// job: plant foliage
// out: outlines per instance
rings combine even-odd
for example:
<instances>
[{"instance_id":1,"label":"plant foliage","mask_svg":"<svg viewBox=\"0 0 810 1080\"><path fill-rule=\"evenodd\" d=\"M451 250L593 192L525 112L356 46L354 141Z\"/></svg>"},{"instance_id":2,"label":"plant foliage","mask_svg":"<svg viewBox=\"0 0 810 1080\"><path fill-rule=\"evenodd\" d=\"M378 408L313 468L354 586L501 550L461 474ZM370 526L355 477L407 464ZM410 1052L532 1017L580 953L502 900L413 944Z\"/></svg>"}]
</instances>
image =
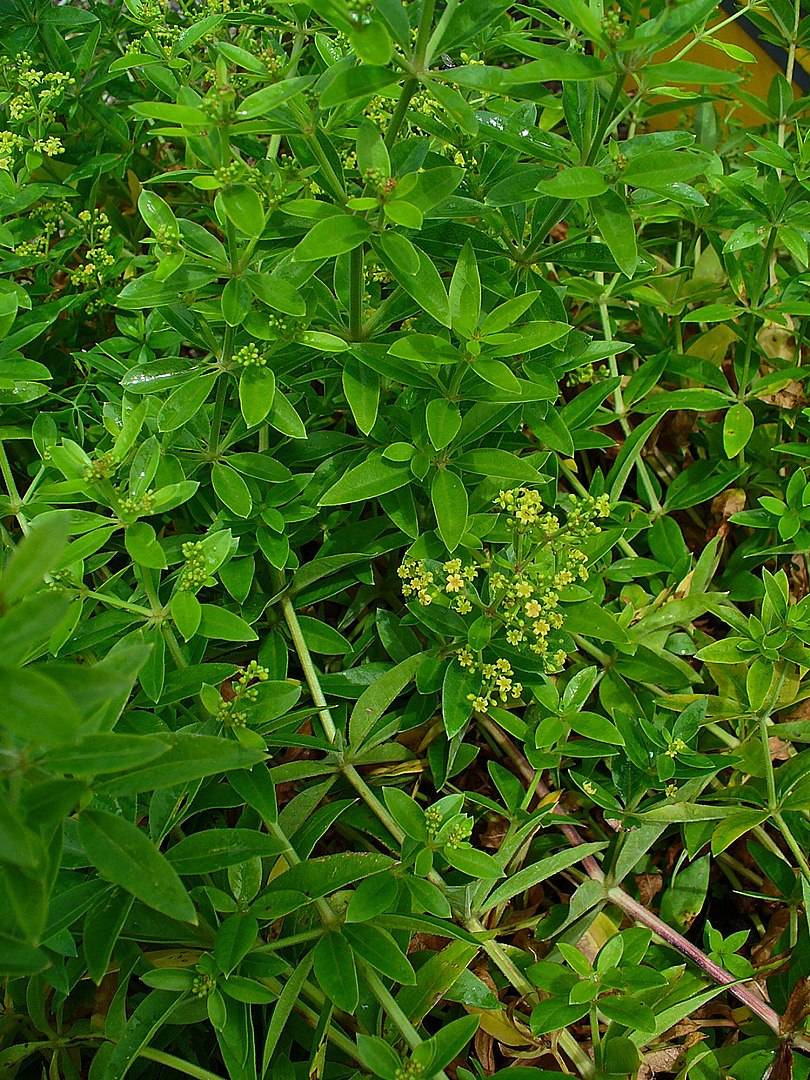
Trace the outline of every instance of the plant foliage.
<instances>
[{"instance_id":1,"label":"plant foliage","mask_svg":"<svg viewBox=\"0 0 810 1080\"><path fill-rule=\"evenodd\" d=\"M810 495L806 353L810 172L806 101L791 86L810 27L797 2L534 0L178 0L7 0L0 7L0 453L3 566L0 578L0 1072L11 1077L102 1080L173 1075L241 1080L613 1077L758 1080L808 1076L810 999L810 725ZM755 56L723 33L739 20L786 59L761 98L745 80Z\"/></svg>"}]
</instances>

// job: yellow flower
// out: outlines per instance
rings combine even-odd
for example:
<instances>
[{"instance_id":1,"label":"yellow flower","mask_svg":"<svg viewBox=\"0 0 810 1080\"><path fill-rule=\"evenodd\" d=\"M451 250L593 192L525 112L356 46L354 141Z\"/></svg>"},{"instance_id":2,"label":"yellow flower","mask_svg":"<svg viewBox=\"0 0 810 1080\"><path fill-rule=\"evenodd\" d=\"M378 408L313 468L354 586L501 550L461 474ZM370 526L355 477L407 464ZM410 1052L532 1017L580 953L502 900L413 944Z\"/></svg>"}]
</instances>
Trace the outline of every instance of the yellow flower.
<instances>
[{"instance_id":1,"label":"yellow flower","mask_svg":"<svg viewBox=\"0 0 810 1080\"><path fill-rule=\"evenodd\" d=\"M528 617L534 619L540 615L542 609L537 600L530 600L525 606L525 612Z\"/></svg>"},{"instance_id":2,"label":"yellow flower","mask_svg":"<svg viewBox=\"0 0 810 1080\"><path fill-rule=\"evenodd\" d=\"M460 591L464 586L464 580L460 574L456 573L452 573L448 575L445 587L446 592L451 593Z\"/></svg>"}]
</instances>

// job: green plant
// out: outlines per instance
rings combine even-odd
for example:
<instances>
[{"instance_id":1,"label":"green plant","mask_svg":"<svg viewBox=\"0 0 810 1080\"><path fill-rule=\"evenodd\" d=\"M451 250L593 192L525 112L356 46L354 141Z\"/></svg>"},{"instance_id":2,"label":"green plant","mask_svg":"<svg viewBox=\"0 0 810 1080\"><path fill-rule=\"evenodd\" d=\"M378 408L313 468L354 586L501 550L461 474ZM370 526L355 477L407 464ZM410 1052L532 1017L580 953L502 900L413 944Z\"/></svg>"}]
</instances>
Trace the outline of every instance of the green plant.
<instances>
[{"instance_id":1,"label":"green plant","mask_svg":"<svg viewBox=\"0 0 810 1080\"><path fill-rule=\"evenodd\" d=\"M809 933L808 677L806 274L810 233L806 104L790 88L808 26L799 2L752 0L730 12L712 2L317 0L300 3L9 0L0 10L0 456L3 569L0 578L0 977L0 1066L9 1076L104 1080L177 1073L201 1080L316 1077L635 1077L661 1073L692 1080L807 1074ZM786 53L764 99L743 80L753 57L724 33L743 16ZM757 112L759 126L737 122L735 99ZM716 65L689 56L703 45Z\"/></svg>"}]
</instances>

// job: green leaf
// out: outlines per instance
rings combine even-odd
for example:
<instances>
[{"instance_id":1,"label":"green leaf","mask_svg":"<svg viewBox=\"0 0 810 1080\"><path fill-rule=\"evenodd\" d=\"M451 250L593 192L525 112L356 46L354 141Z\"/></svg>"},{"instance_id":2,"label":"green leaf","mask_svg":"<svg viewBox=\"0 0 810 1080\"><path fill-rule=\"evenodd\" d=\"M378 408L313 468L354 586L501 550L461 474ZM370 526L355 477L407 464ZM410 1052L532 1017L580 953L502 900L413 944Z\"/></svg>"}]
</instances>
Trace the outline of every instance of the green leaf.
<instances>
[{"instance_id":1,"label":"green leaf","mask_svg":"<svg viewBox=\"0 0 810 1080\"><path fill-rule=\"evenodd\" d=\"M225 216L244 234L251 237L259 237L264 230L265 216L263 205L259 195L251 188L243 184L238 184L218 192L216 202L217 206L222 208Z\"/></svg>"},{"instance_id":2,"label":"green leaf","mask_svg":"<svg viewBox=\"0 0 810 1080\"><path fill-rule=\"evenodd\" d=\"M413 1061L424 1069L429 1074L434 1074L449 1064L462 1053L463 1049L474 1036L479 1026L479 1017L475 1015L467 1015L443 1025L438 1032L415 1049L412 1056Z\"/></svg>"},{"instance_id":3,"label":"green leaf","mask_svg":"<svg viewBox=\"0 0 810 1080\"><path fill-rule=\"evenodd\" d=\"M135 794L164 787L172 787L218 773L251 766L264 758L264 750L247 749L230 740L213 736L178 732L165 735L171 745L170 750L152 763L137 769L132 769L123 775L96 784L96 791L113 797Z\"/></svg>"},{"instance_id":4,"label":"green leaf","mask_svg":"<svg viewBox=\"0 0 810 1080\"><path fill-rule=\"evenodd\" d=\"M306 427L297 412L284 393L276 387L272 405L267 421L272 427L288 437L295 439L307 439Z\"/></svg>"},{"instance_id":5,"label":"green leaf","mask_svg":"<svg viewBox=\"0 0 810 1080\"><path fill-rule=\"evenodd\" d=\"M671 60L664 63L647 65L644 70L644 78L647 85L653 87L662 85L677 86L683 84L692 84L705 86L729 84L739 82L743 75L727 68L719 68L687 60Z\"/></svg>"},{"instance_id":6,"label":"green leaf","mask_svg":"<svg viewBox=\"0 0 810 1080\"><path fill-rule=\"evenodd\" d=\"M424 658L423 653L417 653L391 668L373 682L365 689L356 702L351 714L349 724L349 733L351 745L356 747L361 745L366 736L415 675Z\"/></svg>"},{"instance_id":7,"label":"green leaf","mask_svg":"<svg viewBox=\"0 0 810 1080\"><path fill-rule=\"evenodd\" d=\"M438 322L449 328L451 324L448 295L442 278L429 256L419 249L414 247L419 263L417 270L413 271L408 264L399 265L398 259L401 249L399 245L391 245L391 234L386 233L379 240L379 249L388 269L402 289L416 301L419 306Z\"/></svg>"},{"instance_id":8,"label":"green leaf","mask_svg":"<svg viewBox=\"0 0 810 1080\"><path fill-rule=\"evenodd\" d=\"M340 255L350 251L361 245L371 235L371 229L368 223L359 217L345 215L316 222L294 250L293 255L294 259L300 262L322 260Z\"/></svg>"},{"instance_id":9,"label":"green leaf","mask_svg":"<svg viewBox=\"0 0 810 1080\"><path fill-rule=\"evenodd\" d=\"M632 219L624 201L615 191L609 190L588 201L600 233L619 267L627 277L632 277L637 266L638 258L635 231Z\"/></svg>"},{"instance_id":10,"label":"green leaf","mask_svg":"<svg viewBox=\"0 0 810 1080\"><path fill-rule=\"evenodd\" d=\"M580 845L571 850L560 852L542 859L535 863L524 867L509 877L507 881L494 890L487 898L485 910L507 902L523 892L550 878L589 856L592 856L605 847L603 843L591 843Z\"/></svg>"},{"instance_id":11,"label":"green leaf","mask_svg":"<svg viewBox=\"0 0 810 1080\"><path fill-rule=\"evenodd\" d=\"M412 966L390 933L373 925L363 924L361 925L344 925L342 933L357 956L387 977L403 985L413 985L417 980Z\"/></svg>"},{"instance_id":12,"label":"green leaf","mask_svg":"<svg viewBox=\"0 0 810 1080\"><path fill-rule=\"evenodd\" d=\"M87 855L101 875L131 894L148 906L173 919L196 923L196 913L193 904L176 872L143 831L123 817L101 810L84 810L79 817L79 838Z\"/></svg>"},{"instance_id":13,"label":"green leaf","mask_svg":"<svg viewBox=\"0 0 810 1080\"><path fill-rule=\"evenodd\" d=\"M443 398L435 398L428 402L425 415L427 428L430 440L435 449L439 450L443 449L450 444L458 433L461 426L461 415L458 405Z\"/></svg>"},{"instance_id":14,"label":"green leaf","mask_svg":"<svg viewBox=\"0 0 810 1080\"><path fill-rule=\"evenodd\" d=\"M420 841L425 841L427 834L424 814L415 799L400 789L386 786L383 790L384 800L391 814L407 836Z\"/></svg>"},{"instance_id":15,"label":"green leaf","mask_svg":"<svg viewBox=\"0 0 810 1080\"><path fill-rule=\"evenodd\" d=\"M750 653L739 648L744 643L749 639L737 636L729 636L724 639L713 642L706 646L696 653L696 658L709 663L732 664L746 662L750 659Z\"/></svg>"},{"instance_id":16,"label":"green leaf","mask_svg":"<svg viewBox=\"0 0 810 1080\"><path fill-rule=\"evenodd\" d=\"M195 875L212 873L240 863L257 856L263 857L277 855L283 851L284 843L258 830L243 828L217 829L213 828L187 836L168 850L166 858L179 875Z\"/></svg>"},{"instance_id":17,"label":"green leaf","mask_svg":"<svg viewBox=\"0 0 810 1080\"><path fill-rule=\"evenodd\" d=\"M166 753L170 746L169 740L161 735L135 735L106 732L96 732L81 737L70 745L47 751L37 760L41 766L66 775L93 776L123 772L140 766Z\"/></svg>"},{"instance_id":18,"label":"green leaf","mask_svg":"<svg viewBox=\"0 0 810 1080\"><path fill-rule=\"evenodd\" d=\"M69 519L66 513L50 514L48 521L35 524L27 535L15 548L0 577L0 591L5 605L9 606L42 584L47 574L58 566L67 542L69 530Z\"/></svg>"},{"instance_id":19,"label":"green leaf","mask_svg":"<svg viewBox=\"0 0 810 1080\"><path fill-rule=\"evenodd\" d=\"M359 994L356 966L352 951L345 937L338 930L325 933L313 950L314 970L317 981L325 995L338 1008L352 1015L358 1006Z\"/></svg>"},{"instance_id":20,"label":"green leaf","mask_svg":"<svg viewBox=\"0 0 810 1080\"><path fill-rule=\"evenodd\" d=\"M146 522L140 521L127 526L125 533L125 544L127 551L135 563L147 567L157 569L164 569L167 565L166 557L164 551L157 539L154 528Z\"/></svg>"},{"instance_id":21,"label":"green leaf","mask_svg":"<svg viewBox=\"0 0 810 1080\"><path fill-rule=\"evenodd\" d=\"M261 423L268 415L272 407L275 394L275 377L273 372L270 368L262 366L248 366L241 372L239 383L239 397L241 412L248 426L253 426Z\"/></svg>"},{"instance_id":22,"label":"green leaf","mask_svg":"<svg viewBox=\"0 0 810 1080\"><path fill-rule=\"evenodd\" d=\"M453 738L461 732L472 715L473 705L471 698L479 695L481 690L481 676L469 671L461 666L456 660L451 660L446 669L442 685L442 714L445 730L449 738Z\"/></svg>"},{"instance_id":23,"label":"green leaf","mask_svg":"<svg viewBox=\"0 0 810 1080\"><path fill-rule=\"evenodd\" d=\"M236 110L236 116L241 119L247 119L270 114L285 102L300 94L303 90L313 82L313 76L298 76L285 78L269 86L264 87L247 96L238 106Z\"/></svg>"},{"instance_id":24,"label":"green leaf","mask_svg":"<svg viewBox=\"0 0 810 1080\"><path fill-rule=\"evenodd\" d=\"M481 304L481 283L475 254L469 239L464 245L458 258L451 280L449 292L449 301L451 324L454 331L464 337L471 337L479 319Z\"/></svg>"},{"instance_id":25,"label":"green leaf","mask_svg":"<svg viewBox=\"0 0 810 1080\"><path fill-rule=\"evenodd\" d=\"M725 415L723 427L723 446L726 457L731 458L736 457L747 445L753 432L755 423L753 414L748 406L742 403L738 403L730 407Z\"/></svg>"},{"instance_id":26,"label":"green leaf","mask_svg":"<svg viewBox=\"0 0 810 1080\"><path fill-rule=\"evenodd\" d=\"M405 486L411 482L412 475L406 463L394 463L385 458L379 453L373 453L364 461L350 469L320 497L319 506L334 506L368 500Z\"/></svg>"},{"instance_id":27,"label":"green leaf","mask_svg":"<svg viewBox=\"0 0 810 1080\"><path fill-rule=\"evenodd\" d=\"M223 317L227 325L233 327L240 326L244 321L250 309L251 301L251 293L244 281L240 278L231 278L226 283L221 295L221 306Z\"/></svg>"},{"instance_id":28,"label":"green leaf","mask_svg":"<svg viewBox=\"0 0 810 1080\"><path fill-rule=\"evenodd\" d=\"M362 1065L374 1075L380 1077L384 1080L396 1080L401 1074L402 1064L400 1058L383 1038L358 1033L357 1038L358 1053Z\"/></svg>"},{"instance_id":29,"label":"green leaf","mask_svg":"<svg viewBox=\"0 0 810 1080\"><path fill-rule=\"evenodd\" d=\"M168 203L155 193L145 189L142 190L138 199L138 209L145 222L154 233L162 229L176 232L178 227L174 213Z\"/></svg>"},{"instance_id":30,"label":"green leaf","mask_svg":"<svg viewBox=\"0 0 810 1080\"><path fill-rule=\"evenodd\" d=\"M211 122L210 117L201 109L185 105L162 102L137 102L128 106L136 116L194 128L208 126Z\"/></svg>"},{"instance_id":31,"label":"green leaf","mask_svg":"<svg viewBox=\"0 0 810 1080\"><path fill-rule=\"evenodd\" d=\"M204 375L196 375L172 391L162 406L158 415L158 426L160 431L167 432L177 430L191 420L202 407L218 377L218 372L211 372Z\"/></svg>"},{"instance_id":32,"label":"green leaf","mask_svg":"<svg viewBox=\"0 0 810 1080\"><path fill-rule=\"evenodd\" d=\"M9 667L0 667L0 692L3 702L3 708L0 712L0 727L32 745L53 746L70 741L77 734L81 719L76 703L55 680L33 668L21 669Z\"/></svg>"},{"instance_id":33,"label":"green leaf","mask_svg":"<svg viewBox=\"0 0 810 1080\"><path fill-rule=\"evenodd\" d=\"M100 1080L122 1080L143 1049L148 1046L154 1036L161 1026L166 1023L183 1001L182 995L170 990L152 990L134 1009L105 1062Z\"/></svg>"},{"instance_id":34,"label":"green leaf","mask_svg":"<svg viewBox=\"0 0 810 1080\"><path fill-rule=\"evenodd\" d=\"M535 1037L558 1031L579 1020L589 1012L589 1003L571 1005L566 1002L552 999L540 1003L532 1011L530 1019L530 1025L532 1033Z\"/></svg>"},{"instance_id":35,"label":"green leaf","mask_svg":"<svg viewBox=\"0 0 810 1080\"><path fill-rule=\"evenodd\" d=\"M351 650L351 642L335 629L326 623L310 616L299 615L298 619L305 640L310 651L320 654L336 656L341 655Z\"/></svg>"},{"instance_id":36,"label":"green leaf","mask_svg":"<svg viewBox=\"0 0 810 1080\"><path fill-rule=\"evenodd\" d=\"M458 475L446 469L435 472L431 488L431 498L436 516L439 534L448 551L454 552L467 528L468 502L465 485Z\"/></svg>"},{"instance_id":37,"label":"green leaf","mask_svg":"<svg viewBox=\"0 0 810 1080\"><path fill-rule=\"evenodd\" d=\"M358 429L365 435L369 434L373 427L377 418L380 395L380 376L354 357L348 357L343 370L342 381L343 390Z\"/></svg>"},{"instance_id":38,"label":"green leaf","mask_svg":"<svg viewBox=\"0 0 810 1080\"><path fill-rule=\"evenodd\" d=\"M380 91L398 80L399 74L390 68L366 64L362 66L344 68L331 77L320 97L321 108L328 109L359 98L375 96Z\"/></svg>"},{"instance_id":39,"label":"green leaf","mask_svg":"<svg viewBox=\"0 0 810 1080\"><path fill-rule=\"evenodd\" d=\"M607 191L608 186L601 172L592 166L573 166L562 168L552 179L541 181L537 186L537 190L544 194L570 200L576 199L591 198L601 195Z\"/></svg>"},{"instance_id":40,"label":"green leaf","mask_svg":"<svg viewBox=\"0 0 810 1080\"><path fill-rule=\"evenodd\" d=\"M257 634L246 621L234 613L220 606L206 603L201 605L201 619L199 629L199 633L204 637L230 641L244 642L257 640Z\"/></svg>"},{"instance_id":41,"label":"green leaf","mask_svg":"<svg viewBox=\"0 0 810 1080\"><path fill-rule=\"evenodd\" d=\"M389 355L411 360L419 363L430 364L458 364L462 358L460 353L456 348L443 338L436 335L420 333L415 333L402 337L389 348Z\"/></svg>"},{"instance_id":42,"label":"green leaf","mask_svg":"<svg viewBox=\"0 0 810 1080\"><path fill-rule=\"evenodd\" d=\"M370 21L361 19L358 23L353 23L349 35L350 42L355 53L366 65L384 65L388 63L391 57L392 45L389 34L381 20L377 18Z\"/></svg>"},{"instance_id":43,"label":"green leaf","mask_svg":"<svg viewBox=\"0 0 810 1080\"><path fill-rule=\"evenodd\" d=\"M446 846L443 850L443 855L451 866L469 876L476 879L489 880L504 876L504 871L496 859L484 852L480 851L468 844L460 844L456 846Z\"/></svg>"},{"instance_id":44,"label":"green leaf","mask_svg":"<svg viewBox=\"0 0 810 1080\"><path fill-rule=\"evenodd\" d=\"M454 464L463 471L500 479L522 482L540 482L542 476L529 461L507 451L498 449L481 449L469 451L454 459Z\"/></svg>"},{"instance_id":45,"label":"green leaf","mask_svg":"<svg viewBox=\"0 0 810 1080\"><path fill-rule=\"evenodd\" d=\"M274 310L297 317L303 317L306 313L306 303L300 291L278 274L260 273L249 269L245 272L244 280L255 297Z\"/></svg>"}]
</instances>

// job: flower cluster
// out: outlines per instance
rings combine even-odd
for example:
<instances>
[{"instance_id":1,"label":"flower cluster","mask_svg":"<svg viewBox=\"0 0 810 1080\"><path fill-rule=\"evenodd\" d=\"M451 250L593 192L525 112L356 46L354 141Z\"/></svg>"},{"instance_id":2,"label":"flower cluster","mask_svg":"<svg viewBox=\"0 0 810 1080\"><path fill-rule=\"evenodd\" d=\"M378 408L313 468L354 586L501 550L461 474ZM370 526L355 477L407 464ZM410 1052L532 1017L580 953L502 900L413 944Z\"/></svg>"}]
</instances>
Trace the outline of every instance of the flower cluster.
<instances>
[{"instance_id":1,"label":"flower cluster","mask_svg":"<svg viewBox=\"0 0 810 1080\"><path fill-rule=\"evenodd\" d=\"M116 260L109 248L112 230L107 216L104 212L96 210L82 210L78 216L80 222L86 231L89 245L84 254L84 262L69 272L69 279L74 286L94 288L103 285L110 269L115 265Z\"/></svg>"},{"instance_id":2,"label":"flower cluster","mask_svg":"<svg viewBox=\"0 0 810 1080\"><path fill-rule=\"evenodd\" d=\"M14 121L23 122L38 118L42 121L53 119L55 105L61 98L67 88L75 84L75 79L66 72L45 72L33 66L31 55L23 51L16 62L14 74L16 85L22 92L15 94L8 102L9 117Z\"/></svg>"},{"instance_id":3,"label":"flower cluster","mask_svg":"<svg viewBox=\"0 0 810 1080\"><path fill-rule=\"evenodd\" d=\"M455 558L442 564L441 570L444 574L445 580L443 585L437 585L434 571L427 569L424 562L406 559L397 570L398 575L403 582L402 589L403 595L407 597L415 597L422 606L427 606L441 593L448 594L451 598L450 602L452 607L461 614L468 614L472 609L472 603L464 593L468 584L473 583L480 568L474 564L462 565L461 559Z\"/></svg>"},{"instance_id":4,"label":"flower cluster","mask_svg":"<svg viewBox=\"0 0 810 1080\"><path fill-rule=\"evenodd\" d=\"M119 499L119 517L123 520L130 521L142 516L147 516L152 513L154 501L154 493L148 491L139 496L135 496L125 495Z\"/></svg>"},{"instance_id":5,"label":"flower cluster","mask_svg":"<svg viewBox=\"0 0 810 1080\"><path fill-rule=\"evenodd\" d=\"M194 592L205 584L210 576L205 553L205 547L203 542L188 541L182 544L181 549L185 562L178 576L177 587L178 591L189 591Z\"/></svg>"},{"instance_id":6,"label":"flower cluster","mask_svg":"<svg viewBox=\"0 0 810 1080\"><path fill-rule=\"evenodd\" d=\"M53 237L64 233L64 219L70 215L70 208L66 200L50 200L43 203L31 211L27 217L27 225L38 230L37 234L17 244L15 248L15 256L36 259L45 257L49 252Z\"/></svg>"},{"instance_id":7,"label":"flower cluster","mask_svg":"<svg viewBox=\"0 0 810 1080\"><path fill-rule=\"evenodd\" d=\"M241 347L233 356L233 364L238 367L265 366L267 362L266 355L261 352L255 343L251 342Z\"/></svg>"},{"instance_id":8,"label":"flower cluster","mask_svg":"<svg viewBox=\"0 0 810 1080\"><path fill-rule=\"evenodd\" d=\"M513 701L522 695L523 685L516 680L509 649L549 674L562 670L567 658L563 608L564 590L588 579L588 556L580 545L600 531L598 520L610 513L607 496L566 499L564 515L547 509L536 489L522 488L500 491L494 503L503 515L512 537L511 543L466 563L458 556L441 563L407 558L398 569L403 595L424 608L432 603L448 607L462 616L475 612L488 631L484 643L475 627L471 629L469 640L455 650L456 661L468 672L481 678L480 690L467 696L476 712L485 712L496 703Z\"/></svg>"},{"instance_id":9,"label":"flower cluster","mask_svg":"<svg viewBox=\"0 0 810 1080\"><path fill-rule=\"evenodd\" d=\"M472 832L473 826L473 820L469 816L461 814L455 814L446 819L441 806L429 806L425 811L425 823L428 837L432 844L445 847L456 848L467 841Z\"/></svg>"},{"instance_id":10,"label":"flower cluster","mask_svg":"<svg viewBox=\"0 0 810 1080\"><path fill-rule=\"evenodd\" d=\"M194 977L191 984L191 995L200 999L207 998L214 990L216 986L214 978L208 974L199 974Z\"/></svg>"},{"instance_id":11,"label":"flower cluster","mask_svg":"<svg viewBox=\"0 0 810 1080\"><path fill-rule=\"evenodd\" d=\"M117 463L115 458L110 450L90 462L85 469L83 478L89 482L96 482L108 479L114 475L117 467Z\"/></svg>"},{"instance_id":12,"label":"flower cluster","mask_svg":"<svg viewBox=\"0 0 810 1080\"><path fill-rule=\"evenodd\" d=\"M519 698L523 692L523 685L513 678L514 672L510 663L506 658L500 657L493 663L476 663L471 650L467 646L457 653L457 660L461 666L472 672L478 672L482 679L482 686L477 694L468 694L467 699L472 702L473 711L484 713L499 700L502 704Z\"/></svg>"},{"instance_id":13,"label":"flower cluster","mask_svg":"<svg viewBox=\"0 0 810 1080\"><path fill-rule=\"evenodd\" d=\"M23 150L26 144L22 136L9 130L2 130L0 133L0 171L9 171L13 168L16 156Z\"/></svg>"},{"instance_id":14,"label":"flower cluster","mask_svg":"<svg viewBox=\"0 0 810 1080\"><path fill-rule=\"evenodd\" d=\"M253 660L229 682L229 698L222 698L217 714L217 720L227 727L236 728L245 728L248 716L244 706L258 700L258 690L255 684L267 681L269 674L268 670L257 662Z\"/></svg>"}]
</instances>

